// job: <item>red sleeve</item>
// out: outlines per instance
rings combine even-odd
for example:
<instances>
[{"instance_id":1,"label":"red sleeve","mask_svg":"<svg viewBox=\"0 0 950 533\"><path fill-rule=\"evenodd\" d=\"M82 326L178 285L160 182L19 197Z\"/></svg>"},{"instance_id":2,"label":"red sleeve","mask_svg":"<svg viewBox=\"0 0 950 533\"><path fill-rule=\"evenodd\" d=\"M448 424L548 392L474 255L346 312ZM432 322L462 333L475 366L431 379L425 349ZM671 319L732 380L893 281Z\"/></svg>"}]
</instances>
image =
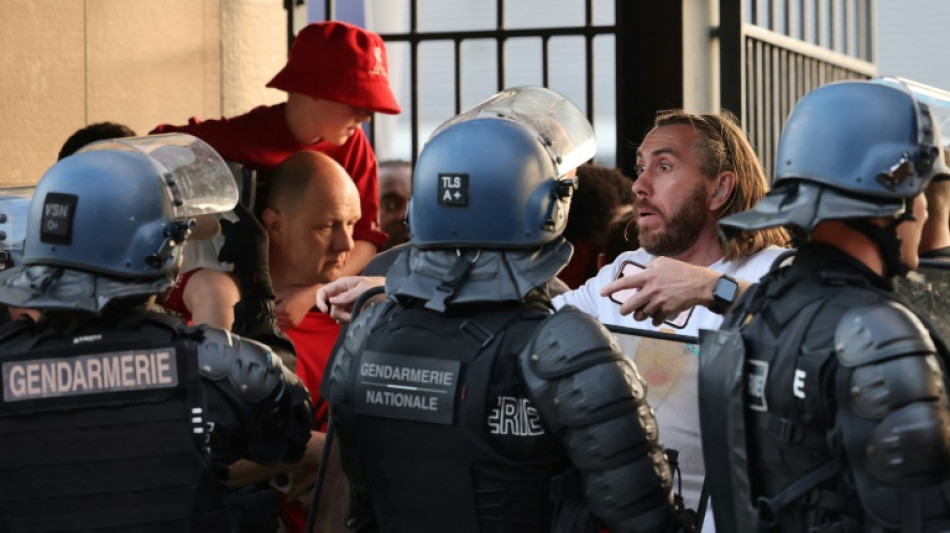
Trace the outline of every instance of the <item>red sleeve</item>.
<instances>
[{"instance_id":1,"label":"red sleeve","mask_svg":"<svg viewBox=\"0 0 950 533\"><path fill-rule=\"evenodd\" d=\"M325 142L307 146L299 145L287 128L283 117L284 104L273 106L262 106L238 117L202 121L192 118L185 126L160 125L150 133L182 132L201 138L219 152L224 159L237 162L267 172L280 164L285 158L302 149L309 149L326 153L339 162L352 178L358 190L361 201L361 217L354 229L353 239L372 243L381 249L385 244L387 235L380 230L378 219L378 173L376 157L364 132L360 128L343 146L332 146Z\"/></svg>"},{"instance_id":2,"label":"red sleeve","mask_svg":"<svg viewBox=\"0 0 950 533\"><path fill-rule=\"evenodd\" d=\"M363 131L359 129L347 143L349 147L342 165L350 175L357 187L361 201L361 218L355 226L353 236L354 240L366 241L375 244L380 250L385 244L387 235L380 230L378 219L379 198L378 193L378 173L376 157Z\"/></svg>"},{"instance_id":3,"label":"red sleeve","mask_svg":"<svg viewBox=\"0 0 950 533\"><path fill-rule=\"evenodd\" d=\"M181 274L170 292L166 295L165 299L162 303L163 306L180 314L186 321L190 323L192 317L183 300L183 295L184 289L192 276L198 270L197 269Z\"/></svg>"},{"instance_id":4,"label":"red sleeve","mask_svg":"<svg viewBox=\"0 0 950 533\"><path fill-rule=\"evenodd\" d=\"M192 117L186 125L178 126L161 124L149 133L167 133L178 132L190 134L204 140L226 160L236 162L264 172L270 171L282 162L288 156L303 148L291 135L284 119L284 105L260 106L245 114L233 117L210 120L202 120Z\"/></svg>"}]
</instances>

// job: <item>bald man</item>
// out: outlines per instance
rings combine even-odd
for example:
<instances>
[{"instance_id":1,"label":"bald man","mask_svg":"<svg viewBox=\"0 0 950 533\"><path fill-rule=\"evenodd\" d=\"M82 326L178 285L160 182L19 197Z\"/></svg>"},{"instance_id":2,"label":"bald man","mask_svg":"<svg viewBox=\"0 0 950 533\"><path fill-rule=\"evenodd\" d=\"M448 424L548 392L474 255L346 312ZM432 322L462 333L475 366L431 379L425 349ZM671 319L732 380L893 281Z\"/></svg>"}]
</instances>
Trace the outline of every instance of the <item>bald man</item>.
<instances>
[{"instance_id":1,"label":"bald man","mask_svg":"<svg viewBox=\"0 0 950 533\"><path fill-rule=\"evenodd\" d=\"M358 191L344 169L326 154L310 151L302 151L291 156L278 167L273 178L267 205L261 216L270 241L270 269L275 290L279 293L288 288L309 286L333 281L341 275L342 267L353 247L353 227L361 215Z\"/></svg>"},{"instance_id":2,"label":"bald man","mask_svg":"<svg viewBox=\"0 0 950 533\"><path fill-rule=\"evenodd\" d=\"M353 230L361 215L359 193L351 178L339 164L327 155L312 151L300 151L289 157L277 167L271 181L267 205L262 214L263 224L269 239L270 272L275 291L279 294L288 289L308 287L333 281L340 277L347 259L354 246ZM297 374L312 393L316 418L315 426L322 430L313 432L304 460L292 468L260 469L243 466L232 470L232 483L238 485L255 482L282 471L292 473L281 514L288 532L303 531L306 521L306 510L299 504L306 503L322 450L328 413L327 403L319 396L320 381L332 347L340 331L340 326L326 314L312 309L297 326L283 326L297 350Z\"/></svg>"}]
</instances>

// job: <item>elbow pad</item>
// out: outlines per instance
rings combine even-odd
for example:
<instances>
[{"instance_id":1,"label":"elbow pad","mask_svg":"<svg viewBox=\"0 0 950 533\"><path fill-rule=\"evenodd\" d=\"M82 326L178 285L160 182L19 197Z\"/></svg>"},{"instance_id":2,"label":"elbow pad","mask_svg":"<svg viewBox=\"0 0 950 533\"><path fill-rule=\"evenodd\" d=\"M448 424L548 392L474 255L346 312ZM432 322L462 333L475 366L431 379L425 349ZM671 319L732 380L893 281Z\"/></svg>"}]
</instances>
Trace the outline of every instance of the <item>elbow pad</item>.
<instances>
[{"instance_id":1,"label":"elbow pad","mask_svg":"<svg viewBox=\"0 0 950 533\"><path fill-rule=\"evenodd\" d=\"M927 501L931 492L940 490L938 485L950 479L950 409L947 398L945 376L929 333L910 311L895 302L882 302L851 309L842 318L835 332L835 350L841 369L838 378L838 426L864 509L878 522L891 525L901 524L902 513L909 512L907 494L917 494L911 500L918 502ZM927 518L929 512L923 506L919 514Z\"/></svg>"},{"instance_id":2,"label":"elbow pad","mask_svg":"<svg viewBox=\"0 0 950 533\"><path fill-rule=\"evenodd\" d=\"M259 463L292 462L299 460L306 448L312 423L312 409L309 392L295 375L283 367L279 358L265 345L236 336L218 328L205 328L204 341L197 347L199 371L203 378L210 381L239 408L244 438L247 445L246 457Z\"/></svg>"},{"instance_id":3,"label":"elbow pad","mask_svg":"<svg viewBox=\"0 0 950 533\"><path fill-rule=\"evenodd\" d=\"M527 388L545 423L561 437L575 466L581 471L588 508L617 531L650 532L667 529L672 516L672 475L659 440L655 416L645 400L646 388L634 365L620 349L616 340L592 317L573 308L565 308L544 320L519 357L519 363Z\"/></svg>"}]
</instances>

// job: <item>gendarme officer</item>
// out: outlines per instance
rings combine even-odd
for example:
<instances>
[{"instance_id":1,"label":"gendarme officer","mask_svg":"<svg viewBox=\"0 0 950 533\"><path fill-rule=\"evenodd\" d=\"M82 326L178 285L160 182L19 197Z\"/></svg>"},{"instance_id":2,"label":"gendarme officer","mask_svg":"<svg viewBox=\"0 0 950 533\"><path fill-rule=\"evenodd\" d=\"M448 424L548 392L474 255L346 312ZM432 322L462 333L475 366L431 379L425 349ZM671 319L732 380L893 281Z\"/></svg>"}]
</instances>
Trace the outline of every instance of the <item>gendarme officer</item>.
<instances>
[{"instance_id":1,"label":"gendarme officer","mask_svg":"<svg viewBox=\"0 0 950 533\"><path fill-rule=\"evenodd\" d=\"M915 532L950 531L950 408L947 396L947 349L925 322L893 295L891 278L917 266L917 245L927 213L922 190L936 173L946 173L939 134L930 108L900 83L842 82L824 86L806 95L792 111L779 143L774 190L754 208L719 222L726 234L785 224L797 225L810 235L789 265L772 272L743 296L719 332L705 331L701 337L700 400L703 446L718 532Z\"/></svg>"},{"instance_id":2,"label":"gendarme officer","mask_svg":"<svg viewBox=\"0 0 950 533\"><path fill-rule=\"evenodd\" d=\"M356 531L419 532L596 532L604 522L616 533L667 531L675 526L671 475L638 371L604 328L588 315L569 308L554 314L544 286L568 261L572 249L562 236L575 183L574 169L594 154L591 126L576 107L561 96L542 88L519 88L503 92L441 126L423 149L416 167L409 216L411 246L391 267L386 282L387 302L367 308L350 327L327 380L332 415L338 427L342 464L351 486L351 529Z\"/></svg>"},{"instance_id":3,"label":"gendarme officer","mask_svg":"<svg viewBox=\"0 0 950 533\"><path fill-rule=\"evenodd\" d=\"M56 164L41 179L32 198L21 266L5 271L0 279L0 303L42 310L39 322L17 321L0 328L0 365L2 372L0 411L0 531L229 531L231 526L222 506L222 466L242 457L265 463L299 460L309 436L309 394L268 348L217 329L185 326L181 321L147 310L156 295L174 285L183 244L195 226L195 218L234 207L237 189L222 159L204 143L185 134L96 143Z\"/></svg>"}]
</instances>

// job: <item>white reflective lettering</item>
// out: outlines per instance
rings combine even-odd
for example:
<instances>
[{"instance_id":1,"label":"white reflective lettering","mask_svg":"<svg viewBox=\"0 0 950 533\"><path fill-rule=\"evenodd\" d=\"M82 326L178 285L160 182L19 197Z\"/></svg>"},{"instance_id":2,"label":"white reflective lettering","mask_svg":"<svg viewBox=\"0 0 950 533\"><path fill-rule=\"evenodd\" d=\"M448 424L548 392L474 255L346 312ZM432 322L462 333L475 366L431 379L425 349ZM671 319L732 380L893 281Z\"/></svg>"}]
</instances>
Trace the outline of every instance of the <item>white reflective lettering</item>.
<instances>
[{"instance_id":1,"label":"white reflective lettering","mask_svg":"<svg viewBox=\"0 0 950 533\"><path fill-rule=\"evenodd\" d=\"M804 400L806 396L804 389L805 384L806 372L800 369L796 369L795 371L793 383L793 392L794 396Z\"/></svg>"},{"instance_id":2,"label":"white reflective lettering","mask_svg":"<svg viewBox=\"0 0 950 533\"><path fill-rule=\"evenodd\" d=\"M175 351L167 349L137 353L121 352L2 363L3 375L6 385L3 389L4 401L15 401L108 392L129 391L145 389L175 387L179 381Z\"/></svg>"},{"instance_id":3,"label":"white reflective lettering","mask_svg":"<svg viewBox=\"0 0 950 533\"><path fill-rule=\"evenodd\" d=\"M170 362L171 354L168 352L160 352L157 357L158 361L157 362L158 376L157 383L164 385L174 384L174 378L171 374L171 369Z\"/></svg>"},{"instance_id":4,"label":"white reflective lettering","mask_svg":"<svg viewBox=\"0 0 950 533\"><path fill-rule=\"evenodd\" d=\"M73 390L78 391L81 389L85 390L88 388L84 369L82 361L76 361L74 366L73 377Z\"/></svg>"},{"instance_id":5,"label":"white reflective lettering","mask_svg":"<svg viewBox=\"0 0 950 533\"><path fill-rule=\"evenodd\" d=\"M134 356L135 360L135 385L150 384L149 375L149 361L147 355L143 354L137 354Z\"/></svg>"},{"instance_id":6,"label":"white reflective lettering","mask_svg":"<svg viewBox=\"0 0 950 533\"><path fill-rule=\"evenodd\" d=\"M134 378L133 355L129 354L120 356L121 366L121 379L120 384L124 387L132 386L134 383Z\"/></svg>"},{"instance_id":7,"label":"white reflective lettering","mask_svg":"<svg viewBox=\"0 0 950 533\"><path fill-rule=\"evenodd\" d=\"M102 360L103 366L104 384L104 388L108 389L119 388L121 381L120 374L121 376L120 362L118 358L108 358Z\"/></svg>"},{"instance_id":8,"label":"white reflective lettering","mask_svg":"<svg viewBox=\"0 0 950 533\"><path fill-rule=\"evenodd\" d=\"M97 359L90 359L87 366L88 380L88 387L94 389L99 389L103 388L101 372L101 362Z\"/></svg>"},{"instance_id":9,"label":"white reflective lettering","mask_svg":"<svg viewBox=\"0 0 950 533\"><path fill-rule=\"evenodd\" d=\"M17 397L23 396L26 392L25 379L25 372L23 367L17 364L12 366L9 375L9 380L7 390L11 392L11 394Z\"/></svg>"},{"instance_id":10,"label":"white reflective lettering","mask_svg":"<svg viewBox=\"0 0 950 533\"><path fill-rule=\"evenodd\" d=\"M27 364L27 391L28 395L38 395L41 393L42 389L40 382L40 368L38 364Z\"/></svg>"}]
</instances>

